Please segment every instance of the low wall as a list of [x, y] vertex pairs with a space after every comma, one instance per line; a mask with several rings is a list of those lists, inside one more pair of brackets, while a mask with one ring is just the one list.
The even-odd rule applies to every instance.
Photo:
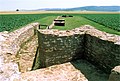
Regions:
[[106, 72], [109, 73], [111, 69], [115, 66], [120, 64], [120, 49], [120, 36], [116, 35], [109, 34], [98, 30], [93, 27], [87, 25], [82, 27], [67, 31], [49, 30], [38, 30], [38, 36], [39, 50], [39, 54], [37, 60], [38, 58], [40, 62], [39, 63], [40, 66], [38, 67], [46, 67], [50, 66], [54, 64], [58, 64], [70, 61], [76, 59], [80, 58], [85, 59], [89, 61], [93, 64], [94, 64]]
[[16, 54], [17, 52], [20, 48], [21, 44], [25, 42], [26, 41], [35, 34], [35, 29], [38, 27], [39, 23], [34, 23], [30, 24], [24, 27], [14, 31], [10, 33], [1, 33], [1, 36], [6, 40], [2, 41], [2, 46], [1, 44], [2, 50], [1, 48], [2, 51], [0, 52], [5, 53]]
[[17, 79], [21, 78], [20, 77], [20, 73], [19, 70], [18, 65], [15, 61], [15, 56], [19, 50], [21, 45], [29, 39], [35, 34], [35, 29], [38, 27], [39, 23], [33, 23], [31, 24], [30, 24], [24, 27], [14, 31], [10, 33], [6, 32], [8, 31], [2, 32], [0, 32], [0, 80], [3, 81], [14, 81], [14, 79], [18, 78]]

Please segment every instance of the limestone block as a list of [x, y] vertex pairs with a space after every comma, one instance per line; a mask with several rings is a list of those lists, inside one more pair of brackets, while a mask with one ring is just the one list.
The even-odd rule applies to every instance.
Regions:
[[113, 68], [109, 77], [109, 81], [120, 81], [120, 66], [116, 66], [114, 69]]
[[21, 77], [20, 81], [88, 81], [86, 77], [82, 74], [80, 70], [78, 70], [69, 62], [67, 63], [58, 65], [50, 66], [50, 67], [37, 70], [29, 72], [23, 73], [21, 76]]

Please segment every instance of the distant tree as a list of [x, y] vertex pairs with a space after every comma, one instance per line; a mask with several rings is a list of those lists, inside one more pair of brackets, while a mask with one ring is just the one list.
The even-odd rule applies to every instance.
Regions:
[[16, 11], [19, 11], [19, 9], [16, 9]]

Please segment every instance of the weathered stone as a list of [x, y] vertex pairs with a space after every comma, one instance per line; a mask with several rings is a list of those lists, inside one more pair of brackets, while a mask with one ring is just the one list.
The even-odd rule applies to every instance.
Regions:
[[116, 66], [114, 69], [113, 68], [109, 77], [109, 81], [120, 81], [120, 66]]
[[85, 79], [85, 77], [80, 71], [80, 70], [75, 69], [75, 68], [69, 61], [68, 63], [57, 65], [56, 65], [46, 68], [33, 71], [24, 73], [21, 75], [21, 77], [20, 81], [88, 81], [86, 77]]
[[[107, 71], [110, 71], [114, 66], [119, 65], [120, 65], [120, 44], [119, 46], [120, 40], [120, 36], [116, 35], [109, 34], [98, 30], [88, 25], [87, 25], [80, 28], [78, 28], [71, 30], [64, 31], [54, 30], [47, 30], [49, 29], [43, 30], [38, 30], [39, 44], [37, 58], [35, 62], [37, 68], [32, 68], [33, 69], [37, 69], [41, 67], [48, 67], [48, 68], [46, 68], [30, 72], [23, 74], [21, 80], [36, 81], [46, 81], [44, 80], [51, 81], [57, 81], [55, 80], [64, 81], [89, 81], [83, 77], [81, 78], [80, 79], [81, 75], [82, 74], [73, 68], [71, 69], [72, 66], [68, 64], [68, 67], [66, 66], [67, 64], [63, 65], [53, 66], [50, 65], [65, 63], [74, 59], [81, 58], [82, 58], [86, 59], [92, 63], [97, 65], [98, 67]], [[13, 78], [15, 81], [19, 81], [20, 77], [20, 75], [17, 64], [14, 61], [14, 56], [18, 51], [20, 49], [20, 45], [24, 42], [28, 40], [30, 37], [34, 35], [34, 27], [36, 28], [38, 24], [39, 23], [34, 23], [36, 24], [30, 25], [19, 30], [17, 30], [11, 33], [5, 32], [0, 35], [1, 36], [0, 43], [0, 80], [5, 81], [13, 81]], [[27, 53], [29, 55], [28, 51], [23, 50], [19, 53], [23, 52]], [[24, 54], [22, 58], [26, 60], [30, 59], [28, 55], [28, 58], [24, 58]], [[31, 68], [27, 67], [27, 70], [30, 70]], [[29, 49], [30, 53], [31, 49]], [[31, 63], [27, 63], [32, 65]], [[51, 66], [52, 67], [49, 67], [47, 66]], [[26, 62], [25, 60], [24, 63]]]
[[[38, 32], [38, 35], [39, 49], [40, 47], [39, 51], [40, 55], [39, 53], [39, 57], [42, 62], [43, 63], [39, 65], [44, 65], [40, 67], [46, 67], [56, 64], [58, 64], [70, 61], [76, 58], [81, 58], [83, 54], [83, 50], [84, 51], [82, 48], [83, 44], [83, 35], [76, 35], [78, 34], [67, 36], [51, 35], [51, 34], [53, 31], [51, 32], [50, 30], [50, 34], [44, 35], [44, 34]], [[62, 33], [64, 35], [65, 31], [61, 32], [59, 33]], [[44, 56], [44, 58], [46, 59], [42, 60]], [[79, 55], [77, 54], [78, 52], [79, 54]]]
[[120, 45], [116, 44], [113, 44], [115, 43], [110, 41], [104, 40], [102, 40], [94, 36], [88, 35], [86, 35], [86, 40], [87, 40], [85, 44], [86, 45], [85, 48], [85, 59], [86, 59], [97, 66], [98, 67], [108, 73], [110, 73], [111, 69], [116, 66], [120, 64]]
[[119, 43], [120, 39], [120, 36], [106, 33], [107, 32], [103, 32], [96, 29], [95, 28], [88, 25], [85, 25], [85, 26], [71, 30], [61, 31], [63, 30], [57, 31], [59, 30], [38, 30], [38, 36], [39, 52], [38, 57], [40, 62], [41, 63], [36, 66], [41, 65], [38, 67], [47, 67], [56, 64], [67, 62], [75, 59], [82, 58], [83, 58], [89, 61], [94, 64], [98, 67], [105, 71], [105, 72], [110, 73], [110, 70], [115, 66], [120, 64], [120, 47]]
[[20, 75], [19, 68], [18, 70], [18, 65], [17, 64], [13, 62], [8, 62], [10, 63], [5, 63], [1, 66], [3, 67], [0, 67], [0, 80], [3, 81], [13, 81], [15, 79], [19, 79]]
[[19, 77], [20, 73], [18, 67], [18, 65], [15, 61], [15, 56], [19, 50], [21, 45], [23, 44], [21, 43], [23, 43], [29, 39], [30, 39], [30, 37], [34, 35], [34, 30], [38, 28], [36, 27], [40, 24], [38, 23], [32, 23], [34, 24], [30, 24], [20, 29], [14, 31], [10, 33], [6, 32], [0, 32], [0, 81], [13, 81], [15, 79], [19, 79], [20, 75]]

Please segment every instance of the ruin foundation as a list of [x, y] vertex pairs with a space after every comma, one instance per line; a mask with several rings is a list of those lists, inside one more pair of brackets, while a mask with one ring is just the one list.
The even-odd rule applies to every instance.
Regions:
[[[84, 59], [90, 62], [99, 68], [103, 71], [107, 73], [110, 73], [112, 68], [113, 69], [116, 66], [120, 65], [120, 36], [106, 33], [107, 32], [103, 32], [96, 29], [95, 28], [88, 25], [85, 26], [71, 30], [64, 31], [54, 30], [38, 30], [38, 42], [39, 46], [37, 52], [37, 56], [36, 61], [34, 64], [33, 70], [34, 69], [43, 68], [48, 67], [52, 65], [59, 64], [71, 61], [77, 59]], [[110, 78], [112, 76], [111, 74]]]

